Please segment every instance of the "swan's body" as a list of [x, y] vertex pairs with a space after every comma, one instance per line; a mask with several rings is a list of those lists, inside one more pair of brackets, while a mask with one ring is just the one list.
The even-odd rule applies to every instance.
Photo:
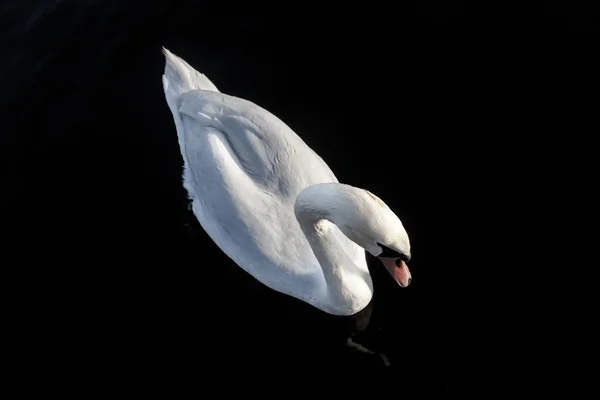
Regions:
[[184, 162], [184, 184], [192, 201], [192, 209], [200, 224], [220, 249], [248, 273], [268, 287], [306, 302], [321, 310], [334, 315], [353, 315], [363, 309], [372, 299], [373, 286], [365, 258], [365, 249], [375, 255], [381, 255], [383, 244], [399, 254], [410, 255], [408, 238], [399, 219], [380, 199], [365, 190], [340, 184], [327, 164], [285, 124], [269, 112], [246, 100], [220, 93], [213, 82], [167, 50], [163, 50], [167, 60], [163, 81], [167, 103], [174, 117], [181, 152]]

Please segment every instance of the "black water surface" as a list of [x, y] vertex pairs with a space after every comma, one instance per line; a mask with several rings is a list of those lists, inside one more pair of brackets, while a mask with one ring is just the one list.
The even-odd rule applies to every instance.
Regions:
[[[547, 48], [535, 41], [540, 34], [512, 23], [492, 24], [469, 16], [465, 6], [411, 7], [396, 10], [352, 9], [234, 12], [232, 6], [190, 1], [32, 1], [7, 3], [0, 8], [3, 54], [0, 105], [4, 115], [0, 149], [7, 192], [11, 240], [15, 239], [17, 281], [17, 319], [21, 328], [16, 350], [19, 399], [39, 389], [70, 387], [101, 388], [96, 382], [135, 382], [149, 388], [155, 376], [179, 374], [179, 381], [197, 391], [226, 368], [269, 368], [292, 378], [311, 374], [317, 366], [329, 365], [358, 371], [362, 364], [339, 353], [328, 341], [332, 331], [319, 331], [320, 320], [299, 320], [296, 311], [306, 307], [259, 285], [223, 255], [192, 218], [181, 182], [181, 162], [172, 119], [163, 97], [161, 75], [164, 64], [160, 46], [165, 46], [208, 75], [223, 92], [249, 99], [279, 116], [328, 162], [340, 180], [378, 194], [402, 219], [413, 244], [413, 283], [409, 289], [400, 290], [377, 264], [370, 263], [377, 291], [372, 321], [378, 332], [370, 340], [387, 354], [393, 366], [390, 383], [448, 384], [457, 375], [464, 357], [449, 358], [449, 320], [458, 323], [461, 311], [453, 296], [463, 290], [462, 259], [473, 256], [466, 215], [486, 216], [491, 205], [477, 212], [486, 176], [478, 159], [489, 158], [510, 130], [535, 138], [531, 128], [559, 108], [567, 115], [574, 115], [564, 98], [577, 98], [570, 85], [556, 83], [562, 76]], [[459, 164], [478, 185], [460, 186]], [[580, 112], [588, 112], [587, 103], [574, 101]]]

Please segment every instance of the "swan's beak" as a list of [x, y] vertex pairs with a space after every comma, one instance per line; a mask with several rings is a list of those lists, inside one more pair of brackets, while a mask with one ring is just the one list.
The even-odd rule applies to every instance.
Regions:
[[[382, 262], [388, 271], [400, 286], [404, 288], [408, 286], [412, 280], [410, 271], [408, 267], [405, 262], [396, 258], [382, 257], [378, 257]], [[396, 265], [396, 261], [400, 261], [400, 266]]]

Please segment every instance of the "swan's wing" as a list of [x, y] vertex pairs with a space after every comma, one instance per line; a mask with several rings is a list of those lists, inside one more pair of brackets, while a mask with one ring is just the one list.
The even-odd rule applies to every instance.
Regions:
[[[320, 289], [314, 285], [322, 281], [321, 269], [294, 216], [293, 206], [297, 195], [305, 187], [316, 183], [337, 182], [336, 177], [324, 161], [297, 136], [287, 125], [267, 111], [248, 101], [216, 92], [194, 90], [178, 96], [178, 109], [182, 123], [184, 144], [182, 150], [188, 171], [185, 175], [185, 185], [193, 201], [194, 211], [203, 227], [219, 247], [242, 268], [273, 289], [297, 296], [310, 297], [310, 292]], [[365, 264], [364, 251], [350, 241], [335, 227], [336, 234], [348, 254], [359, 264]]]
[[[333, 173], [324, 161], [311, 149], [284, 123], [277, 117], [260, 107], [246, 100], [219, 93], [195, 89], [180, 96], [180, 113], [192, 119], [187, 125], [215, 130], [222, 133], [232, 157], [240, 169], [258, 185], [265, 186], [271, 190], [293, 191], [299, 190], [312, 183], [337, 181]], [[284, 194], [287, 198], [290, 194]]]

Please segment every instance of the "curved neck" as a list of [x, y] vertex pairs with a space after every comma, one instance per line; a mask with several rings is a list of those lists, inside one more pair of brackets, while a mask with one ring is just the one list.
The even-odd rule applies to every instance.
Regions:
[[341, 315], [351, 315], [361, 310], [371, 300], [372, 292], [372, 282], [369, 274], [363, 269], [358, 268], [352, 259], [344, 250], [340, 242], [339, 235], [335, 235], [335, 231], [339, 232], [334, 224], [336, 209], [335, 205], [340, 199], [335, 198], [335, 193], [324, 194], [321, 190], [310, 190], [314, 187], [307, 187], [298, 196], [294, 209], [297, 220], [322, 269], [327, 289], [327, 298], [331, 305], [330, 313]]

